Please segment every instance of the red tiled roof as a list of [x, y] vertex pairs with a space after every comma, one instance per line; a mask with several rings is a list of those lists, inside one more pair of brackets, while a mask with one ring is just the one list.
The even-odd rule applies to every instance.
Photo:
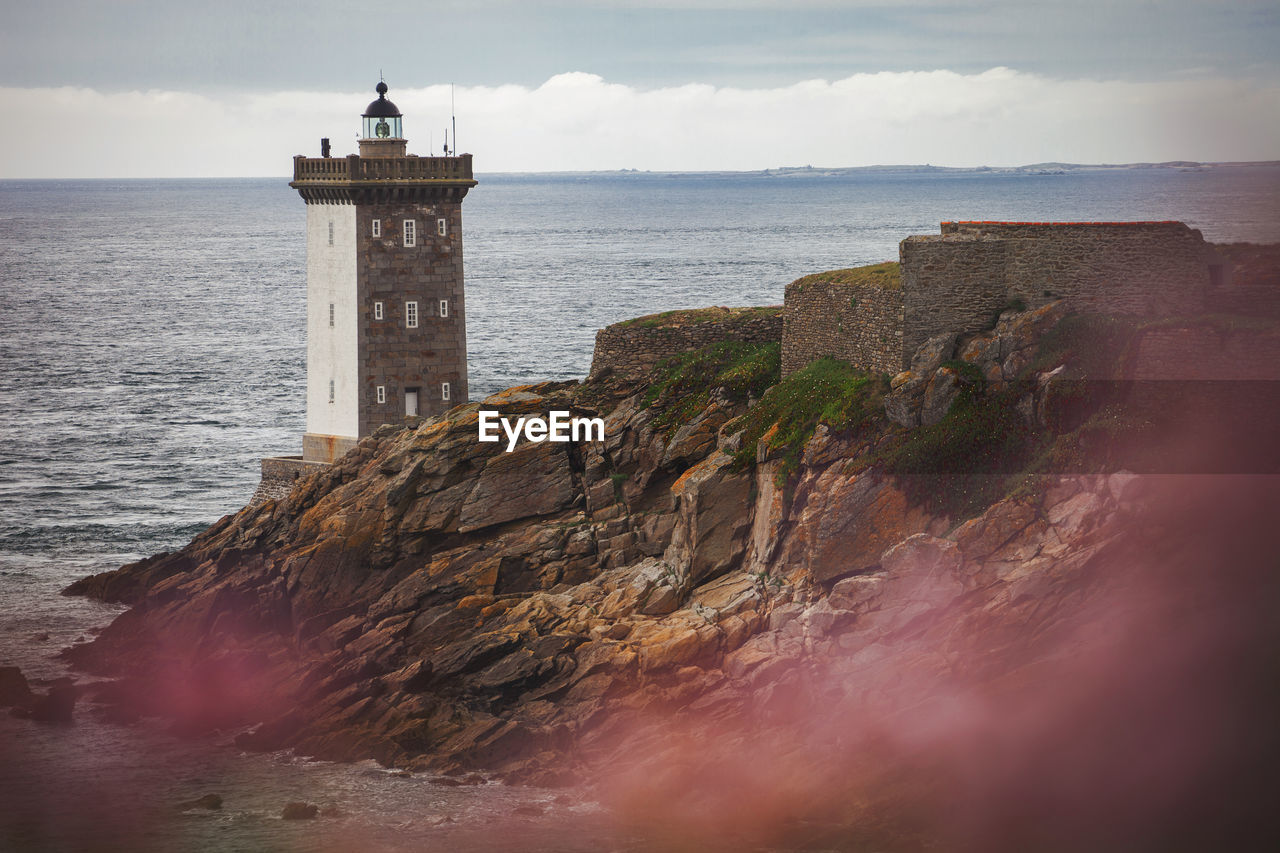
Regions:
[[1152, 221], [1090, 221], [1056, 222], [1008, 221], [994, 221], [963, 220], [959, 221], [943, 221], [941, 225], [990, 225], [1013, 226], [1138, 226], [1174, 224], [1184, 224], [1176, 220]]

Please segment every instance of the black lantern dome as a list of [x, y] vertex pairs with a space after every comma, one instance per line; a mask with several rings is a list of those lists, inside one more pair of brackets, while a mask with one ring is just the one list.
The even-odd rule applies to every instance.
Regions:
[[385, 82], [379, 82], [376, 88], [379, 98], [370, 103], [363, 115], [363, 136], [368, 139], [383, 138], [402, 138], [402, 115], [396, 105], [385, 97], [388, 88]]

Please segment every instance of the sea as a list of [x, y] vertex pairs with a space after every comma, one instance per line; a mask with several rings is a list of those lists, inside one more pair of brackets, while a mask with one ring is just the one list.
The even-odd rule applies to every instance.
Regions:
[[[59, 595], [72, 580], [182, 545], [214, 521], [243, 507], [258, 482], [260, 457], [299, 452], [304, 425], [305, 206], [284, 179], [0, 181], [0, 666], [19, 666], [37, 688], [68, 673], [56, 652], [93, 636], [123, 608]], [[1280, 163], [1243, 165], [950, 170], [924, 167], [859, 170], [790, 169], [751, 173], [649, 173], [482, 174], [464, 204], [465, 285], [471, 395], [475, 400], [511, 385], [586, 375], [596, 330], [621, 319], [677, 308], [781, 304], [786, 283], [808, 273], [896, 259], [900, 239], [937, 232], [941, 220], [1183, 220], [1214, 242], [1280, 242]], [[564, 792], [492, 785], [455, 788], [393, 774], [373, 763], [336, 765], [286, 753], [246, 754], [229, 745], [230, 735], [181, 740], [157, 720], [119, 727], [81, 709], [74, 724], [59, 726], [0, 716], [0, 850], [328, 851], [333, 850], [589, 851], [645, 849], [646, 827], [620, 823], [585, 790]], [[294, 800], [336, 807], [340, 816], [313, 821], [281, 821], [280, 808]], [[224, 797], [219, 811], [183, 809], [180, 805], [210, 792]]]

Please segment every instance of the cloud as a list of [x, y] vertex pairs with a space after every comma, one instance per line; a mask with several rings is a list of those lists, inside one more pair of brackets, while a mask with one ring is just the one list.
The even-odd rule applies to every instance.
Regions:
[[[455, 93], [461, 148], [474, 154], [479, 172], [618, 169], [687, 170], [751, 170], [787, 165], [841, 166], [904, 163], [962, 166], [1023, 164], [1048, 161], [1105, 162], [1280, 159], [1280, 82], [1196, 77], [1147, 82], [1052, 78], [999, 67], [971, 75], [942, 70], [857, 74], [836, 80], [814, 79], [771, 88], [742, 88], [692, 84], [647, 89], [610, 82], [597, 75], [579, 72], [559, 74], [534, 87], [512, 85], [459, 87]], [[176, 91], [105, 93], [86, 88], [0, 89], [0, 108], [23, 123], [0, 141], [4, 177], [254, 176], [286, 174], [293, 154], [318, 152], [318, 137], [330, 136], [337, 155], [354, 152], [360, 115], [371, 94], [291, 91], [249, 94], [200, 94]], [[411, 152], [438, 153], [449, 121], [451, 91], [447, 85], [391, 92], [404, 114]]]

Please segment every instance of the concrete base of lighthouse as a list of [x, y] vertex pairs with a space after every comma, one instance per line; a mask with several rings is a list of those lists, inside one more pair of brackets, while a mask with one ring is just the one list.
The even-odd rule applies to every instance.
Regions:
[[329, 464], [335, 462], [358, 444], [358, 437], [310, 433], [305, 433], [303, 437], [303, 453], [302, 457], [306, 462]]

